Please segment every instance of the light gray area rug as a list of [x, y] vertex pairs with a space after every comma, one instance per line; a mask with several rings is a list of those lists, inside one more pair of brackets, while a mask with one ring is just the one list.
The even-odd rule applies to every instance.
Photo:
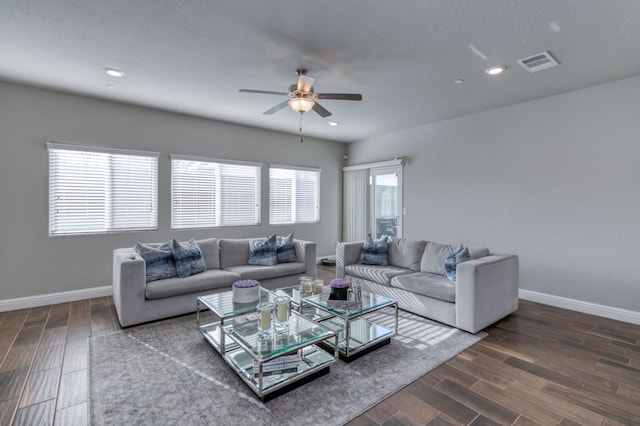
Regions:
[[[90, 424], [184, 425], [342, 425], [390, 395], [483, 338], [487, 333], [472, 335], [400, 310], [399, 333], [392, 338], [391, 343], [349, 363], [338, 360], [331, 368], [330, 373], [263, 404], [207, 343], [196, 327], [194, 314], [125, 329], [108, 335], [90, 337]], [[370, 318], [391, 326], [393, 322], [392, 314], [380, 313]]]

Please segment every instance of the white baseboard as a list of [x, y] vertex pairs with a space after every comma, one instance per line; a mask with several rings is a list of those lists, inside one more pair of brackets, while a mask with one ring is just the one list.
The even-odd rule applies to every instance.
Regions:
[[526, 300], [557, 307], [585, 313], [607, 318], [640, 325], [640, 312], [623, 309], [564, 297], [527, 290], [519, 289], [519, 298]]
[[101, 297], [112, 295], [112, 286], [104, 286], [102, 287], [97, 287], [71, 291], [53, 293], [40, 295], [10, 299], [0, 300], [0, 312], [4, 312], [14, 310], [31, 308], [86, 299]]

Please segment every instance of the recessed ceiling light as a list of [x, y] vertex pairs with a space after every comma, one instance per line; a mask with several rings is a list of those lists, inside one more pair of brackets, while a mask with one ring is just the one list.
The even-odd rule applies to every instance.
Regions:
[[110, 76], [115, 77], [121, 77], [125, 75], [126, 74], [122, 71], [115, 68], [112, 68], [106, 67], [102, 69]]
[[464, 81], [464, 79], [457, 79], [453, 81], [455, 82], [453, 83], [458, 84], [462, 84]]
[[104, 86], [109, 89], [113, 89], [116, 87], [113, 85], [108, 84]]
[[506, 70], [506, 66], [493, 66], [495, 67], [491, 67], [485, 70], [485, 74], [486, 73], [490, 75], [496, 75], [500, 74]]
[[338, 126], [339, 122], [337, 121], [330, 121], [329, 120], [328, 125], [333, 127]]

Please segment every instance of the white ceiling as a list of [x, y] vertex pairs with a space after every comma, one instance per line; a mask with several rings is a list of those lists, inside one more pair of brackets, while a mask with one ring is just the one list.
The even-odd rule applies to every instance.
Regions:
[[[0, 79], [39, 86], [292, 133], [298, 130], [298, 115], [287, 108], [267, 117], [261, 113], [285, 99], [277, 96], [239, 93], [240, 88], [284, 91], [296, 81], [295, 68], [305, 67], [316, 79], [315, 92], [363, 93], [363, 102], [327, 100], [321, 102], [334, 116], [324, 119], [312, 112], [304, 114], [304, 133], [310, 136], [348, 142], [392, 131], [640, 75], [640, 0], [335, 0], [313, 1], [291, 0], [1, 0], [0, 5]], [[515, 60], [549, 50], [562, 65], [530, 75]], [[483, 73], [491, 65], [508, 65], [507, 71], [496, 78]], [[123, 79], [110, 78], [101, 70], [111, 66], [127, 72]], [[332, 119], [341, 122], [336, 128], [326, 125]], [[454, 79], [465, 79], [463, 84], [454, 84]]]

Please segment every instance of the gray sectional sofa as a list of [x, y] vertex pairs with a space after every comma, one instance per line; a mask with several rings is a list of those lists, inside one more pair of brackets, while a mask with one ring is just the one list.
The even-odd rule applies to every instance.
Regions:
[[263, 287], [272, 289], [296, 284], [301, 275], [316, 277], [316, 243], [307, 241], [294, 240], [297, 261], [292, 263], [282, 263], [271, 266], [261, 266], [249, 265], [249, 239], [224, 239], [210, 238], [196, 241], [206, 264], [206, 271], [183, 278], [168, 278], [146, 283], [146, 262], [133, 248], [124, 248], [113, 250], [113, 297], [120, 324], [124, 327], [196, 311], [196, 296], [231, 290], [234, 281], [251, 279], [258, 280]]
[[363, 289], [397, 300], [400, 308], [474, 334], [518, 309], [518, 293], [519, 261], [518, 256], [506, 254], [490, 254], [489, 249], [478, 247], [469, 248], [471, 259], [457, 265], [457, 280], [452, 284], [445, 275], [445, 259], [455, 250], [455, 246], [428, 241], [393, 238], [388, 244], [388, 266], [379, 266], [359, 263], [363, 242], [338, 242], [336, 252], [336, 277], [360, 282]]

